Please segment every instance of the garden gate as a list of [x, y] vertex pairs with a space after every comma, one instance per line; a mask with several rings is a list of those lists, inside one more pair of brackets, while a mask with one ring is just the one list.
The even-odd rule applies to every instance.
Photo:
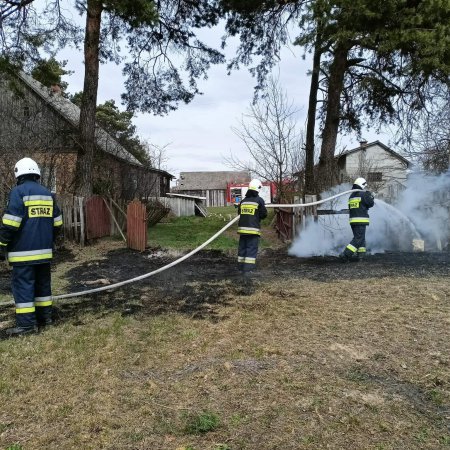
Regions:
[[86, 229], [87, 239], [100, 238], [106, 236], [110, 236], [111, 228], [111, 220], [110, 213], [102, 196], [95, 195], [86, 200]]
[[130, 248], [141, 251], [145, 250], [147, 243], [147, 214], [146, 207], [140, 201], [136, 200], [129, 203], [127, 209], [127, 246]]

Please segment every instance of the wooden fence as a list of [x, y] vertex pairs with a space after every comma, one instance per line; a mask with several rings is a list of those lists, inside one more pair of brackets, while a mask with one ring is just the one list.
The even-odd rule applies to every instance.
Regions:
[[84, 202], [84, 198], [65, 194], [63, 195], [58, 195], [57, 202], [62, 212], [63, 218], [64, 239], [66, 239], [78, 243], [82, 246], [84, 246], [86, 239], [85, 231], [86, 231], [85, 225]]
[[111, 229], [111, 215], [103, 197], [101, 196], [95, 195], [85, 200], [86, 216], [86, 235], [87, 239], [101, 238], [110, 235]]
[[84, 198], [67, 194], [57, 195], [57, 203], [61, 209], [63, 216], [64, 239], [77, 243], [84, 247], [87, 240], [106, 236], [121, 235], [124, 240], [126, 239], [124, 234], [127, 226], [126, 205], [125, 201], [117, 201], [99, 196], [93, 196], [86, 202]]
[[130, 248], [141, 251], [145, 250], [147, 243], [147, 215], [146, 206], [138, 201], [129, 202], [127, 209], [127, 246]]
[[[276, 219], [275, 228], [279, 238], [285, 242], [292, 241], [301, 230], [305, 228], [307, 219], [308, 217], [312, 217], [317, 221], [317, 206], [309, 206], [307, 207], [294, 207], [276, 208]], [[295, 204], [305, 203], [309, 203], [317, 201], [317, 195], [305, 195], [305, 201], [299, 199], [295, 200]]]

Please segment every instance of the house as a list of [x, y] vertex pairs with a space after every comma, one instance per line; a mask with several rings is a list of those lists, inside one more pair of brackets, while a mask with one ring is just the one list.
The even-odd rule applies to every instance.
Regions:
[[399, 192], [403, 189], [407, 178], [408, 169], [412, 165], [408, 160], [378, 140], [373, 142], [361, 141], [359, 147], [348, 150], [336, 156], [337, 161], [339, 182], [351, 182], [356, 178], [360, 176], [366, 178], [370, 190], [375, 192], [387, 201], [391, 201], [397, 197]]
[[[3, 181], [0, 194], [4, 195], [14, 183], [14, 179], [12, 170], [16, 161], [25, 156], [33, 157], [40, 165], [42, 174], [41, 182], [56, 193], [74, 193], [76, 164], [79, 147], [78, 128], [80, 116], [80, 109], [62, 95], [59, 89], [46, 87], [23, 72], [19, 72], [13, 79], [0, 76], [0, 150], [2, 157], [0, 172]], [[94, 177], [93, 184], [94, 192], [114, 198], [125, 199], [156, 197], [165, 196], [170, 190], [170, 180], [175, 177], [165, 171], [147, 167], [141, 163], [112, 137], [98, 126], [95, 131], [96, 149], [93, 172]]]
[[207, 207], [214, 206], [224, 206], [231, 204], [228, 193], [230, 184], [247, 184], [251, 181], [250, 173], [246, 171], [212, 171], [210, 172], [181, 172], [174, 191], [177, 193], [201, 197], [205, 197], [205, 204]]

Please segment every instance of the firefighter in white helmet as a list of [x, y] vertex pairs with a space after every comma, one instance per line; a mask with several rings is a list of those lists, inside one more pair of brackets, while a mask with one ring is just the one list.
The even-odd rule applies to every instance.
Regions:
[[30, 158], [24, 158], [17, 162], [14, 169], [17, 185], [11, 190], [7, 207], [0, 226], [0, 249], [3, 254], [7, 254], [8, 261], [12, 266], [12, 288], [16, 309], [16, 326], [5, 331], [10, 336], [26, 334], [37, 331], [37, 326], [44, 326], [52, 323], [52, 305], [50, 263], [53, 253], [53, 244], [56, 234], [56, 230], [60, 230], [63, 222], [59, 209], [50, 191], [39, 183], [40, 175], [40, 170], [36, 162]]
[[368, 210], [374, 206], [374, 196], [371, 192], [367, 190], [367, 182], [364, 178], [360, 177], [355, 180], [352, 189], [359, 189], [360, 191], [351, 193], [348, 201], [349, 211], [349, 220], [353, 235], [353, 239], [346, 247], [340, 256], [344, 262], [349, 261], [361, 261], [366, 253], [366, 242], [365, 238], [366, 232], [366, 228], [370, 223]]
[[238, 232], [240, 235], [238, 251], [238, 267], [240, 271], [246, 274], [254, 270], [258, 251], [259, 240], [261, 233], [261, 220], [267, 217], [267, 210], [263, 199], [259, 195], [262, 185], [261, 181], [254, 179], [250, 181], [245, 197], [240, 203], [238, 209], [238, 213], [240, 216], [238, 224]]

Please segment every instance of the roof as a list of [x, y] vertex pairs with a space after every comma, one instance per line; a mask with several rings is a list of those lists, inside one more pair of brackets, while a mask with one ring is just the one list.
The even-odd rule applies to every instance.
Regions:
[[401, 155], [390, 148], [378, 140], [370, 143], [365, 143], [356, 148], [348, 150], [347, 150], [336, 156], [337, 159], [341, 158], [341, 157], [361, 151], [374, 146], [378, 146], [382, 148], [393, 156], [397, 158], [403, 162], [409, 167], [412, 163], [409, 161]]
[[167, 193], [165, 194], [169, 197], [175, 197], [188, 199], [197, 200], [206, 200], [206, 197], [196, 196], [195, 196], [184, 194]]
[[[20, 71], [17, 76], [36, 94], [47, 104], [54, 109], [72, 125], [77, 128], [80, 120], [80, 108], [69, 100], [60, 95], [54, 93], [32, 77]], [[95, 131], [96, 143], [101, 150], [133, 165], [142, 166], [139, 161], [103, 129], [97, 126]]]
[[228, 183], [248, 183], [251, 178], [249, 172], [245, 171], [207, 171], [203, 172], [181, 172], [180, 175], [177, 190], [181, 191], [186, 190], [226, 190]]

